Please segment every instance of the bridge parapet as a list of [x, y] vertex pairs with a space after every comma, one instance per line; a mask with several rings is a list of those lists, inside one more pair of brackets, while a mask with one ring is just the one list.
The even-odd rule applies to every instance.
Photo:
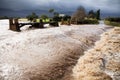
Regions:
[[58, 23], [59, 22], [43, 22], [41, 19], [40, 22], [36, 22], [28, 23], [19, 23], [18, 19], [9, 19], [9, 29], [13, 31], [19, 31], [17, 32], [21, 31], [20, 28], [26, 25], [32, 25], [30, 27], [40, 28], [44, 28], [44, 24], [50, 24], [52, 26], [57, 26], [55, 27], [59, 26]]
[[19, 22], [18, 24], [18, 19], [9, 19], [9, 29], [15, 31], [20, 31]]

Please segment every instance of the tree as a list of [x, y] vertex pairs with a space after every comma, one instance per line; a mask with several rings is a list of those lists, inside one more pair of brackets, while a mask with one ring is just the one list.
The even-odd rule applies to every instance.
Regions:
[[51, 20], [56, 21], [60, 21], [62, 19], [59, 17], [59, 13], [57, 11], [56, 13], [54, 9], [50, 9], [49, 12], [52, 13], [53, 13], [53, 19]]
[[100, 9], [96, 11], [96, 19], [100, 20]]
[[62, 19], [59, 17], [59, 13], [57, 12], [52, 13], [54, 14], [53, 19], [53, 21], [60, 21]]
[[54, 12], [54, 17], [58, 16], [57, 17], [59, 16], [59, 13], [58, 12]]
[[54, 12], [54, 9], [49, 9], [49, 12], [52, 13]]
[[96, 13], [92, 10], [91, 9], [88, 13], [88, 18], [96, 18]]
[[71, 22], [78, 22], [84, 20], [84, 19], [86, 16], [86, 11], [84, 7], [81, 6], [79, 7], [78, 8], [74, 14], [73, 14], [71, 18]]
[[49, 9], [49, 13], [53, 13], [52, 15], [52, 17], [54, 13], [54, 9]]
[[70, 17], [72, 16], [67, 15], [66, 15], [61, 18], [64, 18], [62, 19], [66, 21], [72, 18]]
[[40, 16], [40, 18], [45, 19], [49, 18], [48, 17], [48, 16], [44, 14]]
[[57, 11], [56, 13], [54, 9], [49, 9], [49, 11], [51, 14], [52, 12], [55, 18], [57, 16], [58, 18], [59, 14]]
[[33, 13], [25, 17], [29, 20], [32, 21], [37, 18], [39, 17], [36, 15], [37, 14], [33, 12]]
[[0, 19], [9, 19], [9, 17], [5, 16], [0, 16]]

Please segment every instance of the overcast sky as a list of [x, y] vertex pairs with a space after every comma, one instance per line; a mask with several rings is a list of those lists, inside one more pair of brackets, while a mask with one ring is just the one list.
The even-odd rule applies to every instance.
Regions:
[[55, 7], [59, 9], [63, 9], [72, 10], [76, 8], [81, 5], [85, 7], [87, 9], [100, 9], [107, 12], [111, 12], [112, 11], [114, 13], [120, 13], [120, 0], [0, 0], [0, 8], [4, 8], [16, 10], [23, 10], [30, 9], [28, 10], [33, 9], [44, 9], [53, 8]]

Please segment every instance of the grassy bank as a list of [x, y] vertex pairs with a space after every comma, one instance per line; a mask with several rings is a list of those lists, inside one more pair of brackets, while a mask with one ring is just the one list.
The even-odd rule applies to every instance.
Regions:
[[119, 26], [120, 28], [120, 17], [115, 17], [117, 18], [113, 17], [108, 17], [110, 18], [106, 18], [104, 22], [105, 22], [105, 24], [113, 26]]
[[120, 27], [120, 22], [114, 22], [106, 20], [103, 22], [107, 25], [116, 26]]

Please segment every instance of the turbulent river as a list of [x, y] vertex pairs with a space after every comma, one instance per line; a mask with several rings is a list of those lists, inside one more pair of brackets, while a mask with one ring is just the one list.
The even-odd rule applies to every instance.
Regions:
[[74, 25], [68, 26], [64, 25], [60, 25], [60, 27], [49, 28], [41, 29], [34, 29], [30, 30], [29, 31], [28, 26], [23, 26], [26, 28], [21, 32], [14, 32], [9, 30], [9, 21], [7, 20], [0, 20], [0, 80], [70, 80], [72, 76], [72, 70], [75, 65], [76, 65], [77, 61], [81, 55], [84, 55], [84, 51], [88, 50], [89, 49], [93, 46], [96, 41], [100, 39], [100, 34], [101, 34], [110, 28], [108, 27], [110, 26], [102, 25]]

